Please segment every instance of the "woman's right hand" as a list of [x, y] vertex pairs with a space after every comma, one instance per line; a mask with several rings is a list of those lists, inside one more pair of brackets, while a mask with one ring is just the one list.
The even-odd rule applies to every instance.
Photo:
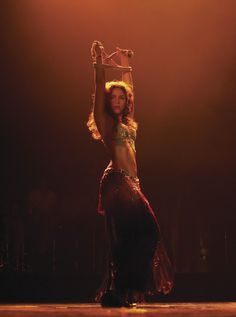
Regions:
[[91, 55], [94, 62], [96, 62], [97, 58], [98, 57], [102, 57], [102, 56], [104, 49], [104, 48], [101, 42], [96, 40], [94, 41], [93, 41], [91, 49]]

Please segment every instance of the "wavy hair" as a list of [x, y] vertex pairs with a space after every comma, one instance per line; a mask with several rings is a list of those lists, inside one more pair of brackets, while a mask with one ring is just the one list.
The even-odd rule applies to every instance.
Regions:
[[[115, 122], [118, 122], [117, 116], [113, 113], [111, 108], [110, 101], [110, 97], [114, 88], [121, 88], [124, 93], [126, 97], [126, 104], [124, 109], [122, 113], [122, 123], [126, 124], [129, 128], [136, 130], [138, 126], [136, 121], [130, 116], [134, 109], [134, 99], [132, 86], [128, 84], [123, 81], [110, 81], [105, 83], [105, 111], [113, 118]], [[98, 130], [94, 117], [94, 112], [95, 96], [94, 94], [92, 95], [93, 103], [92, 110], [89, 115], [88, 121], [87, 122], [87, 126], [92, 135], [94, 139], [103, 141], [102, 137]]]

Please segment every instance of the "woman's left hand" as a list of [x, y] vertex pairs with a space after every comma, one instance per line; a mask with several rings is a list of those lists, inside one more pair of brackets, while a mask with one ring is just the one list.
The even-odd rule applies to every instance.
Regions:
[[122, 57], [122, 56], [125, 57], [129, 58], [133, 56], [134, 54], [132, 50], [126, 49], [121, 49], [120, 47], [116, 47], [116, 51], [119, 56]]

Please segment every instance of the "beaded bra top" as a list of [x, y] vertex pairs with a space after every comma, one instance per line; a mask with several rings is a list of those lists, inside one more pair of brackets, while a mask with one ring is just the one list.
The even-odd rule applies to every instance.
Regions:
[[118, 124], [116, 129], [116, 133], [114, 139], [114, 140], [117, 145], [124, 145], [128, 142], [133, 150], [134, 152], [135, 150], [136, 131], [136, 130], [123, 124]]

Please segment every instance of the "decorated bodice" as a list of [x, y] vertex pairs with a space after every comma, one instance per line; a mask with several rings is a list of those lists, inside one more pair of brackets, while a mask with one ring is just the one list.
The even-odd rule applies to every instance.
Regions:
[[113, 140], [114, 140], [117, 145], [124, 145], [128, 142], [133, 150], [134, 152], [135, 150], [136, 131], [134, 128], [133, 128], [126, 125], [122, 123], [118, 123], [120, 124], [117, 124], [116, 129]]

